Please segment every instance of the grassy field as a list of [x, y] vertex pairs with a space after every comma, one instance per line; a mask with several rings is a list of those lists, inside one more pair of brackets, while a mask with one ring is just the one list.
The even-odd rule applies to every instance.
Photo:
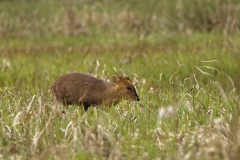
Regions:
[[[0, 1], [0, 148], [0, 159], [130, 159], [183, 159], [187, 160], [192, 159], [198, 160], [205, 159], [240, 159], [240, 122], [239, 115], [240, 71], [240, 37], [239, 33], [240, 23], [239, 2], [235, 0], [226, 2], [221, 0], [216, 1], [200, 0], [189, 1], [185, 0], [176, 2], [172, 0], [153, 1], [133, 0], [112, 1], [108, 0], [56, 1], [13, 0], [9, 1]], [[123, 101], [117, 105], [109, 108], [103, 106], [91, 107], [86, 113], [82, 107], [74, 106], [65, 107], [54, 101], [49, 89], [54, 80], [61, 75], [68, 72], [84, 72], [106, 80], [116, 73], [113, 68], [117, 69], [120, 74], [122, 69], [133, 80], [141, 100], [137, 102]]]

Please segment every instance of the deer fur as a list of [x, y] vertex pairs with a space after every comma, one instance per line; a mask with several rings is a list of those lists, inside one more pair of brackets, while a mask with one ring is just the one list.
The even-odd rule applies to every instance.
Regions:
[[140, 101], [139, 97], [133, 84], [129, 78], [121, 76], [117, 77], [112, 75], [112, 82], [102, 80], [92, 76], [82, 73], [68, 73], [61, 76], [52, 84], [51, 89], [57, 100], [57, 101], [61, 102], [66, 105], [76, 104], [79, 105], [83, 105], [86, 111], [91, 105], [103, 105], [108, 106], [115, 105], [124, 99], [135, 101]]

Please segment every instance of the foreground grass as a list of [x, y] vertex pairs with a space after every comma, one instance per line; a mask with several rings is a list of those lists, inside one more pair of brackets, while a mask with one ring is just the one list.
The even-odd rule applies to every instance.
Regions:
[[[60, 45], [52, 48], [41, 45], [29, 46], [29, 53], [17, 46], [14, 54], [10, 46], [2, 49], [4, 53], [1, 58], [1, 110], [1, 125], [0, 129], [1, 137], [1, 157], [5, 159], [11, 158], [22, 159], [52, 159], [97, 159], [101, 158], [110, 159], [153, 159], [157, 158], [190, 159], [210, 159], [239, 158], [239, 142], [239, 84], [238, 79], [239, 57], [234, 49], [223, 46], [224, 52], [218, 46], [227, 42], [220, 39], [209, 44], [208, 40], [212, 36], [207, 36], [199, 43], [193, 43], [190, 48], [187, 44], [201, 37], [196, 33], [189, 42], [176, 41], [174, 45], [166, 44], [162, 49], [155, 45], [143, 47], [144, 52], [139, 51], [139, 45], [127, 45], [99, 46], [97, 53], [87, 53], [96, 50], [95, 46], [72, 46], [71, 50], [68, 45]], [[49, 87], [56, 77], [64, 73], [74, 71], [89, 72], [98, 77], [109, 80], [114, 71], [112, 67], [121, 68], [127, 73], [135, 82], [142, 101], [138, 103], [123, 102], [114, 107], [108, 108], [103, 107], [97, 108], [92, 108], [87, 112], [76, 106], [66, 108], [54, 102], [49, 91]], [[125, 50], [131, 51], [133, 54], [126, 53]], [[112, 47], [117, 51], [113, 53]], [[81, 52], [87, 49], [86, 53]]]
[[[51, 12], [46, 12], [57, 20], [52, 22], [43, 23], [51, 33], [45, 34], [46, 30], [39, 31], [34, 26], [35, 18], [31, 20], [33, 26], [19, 32], [22, 24], [20, 20], [13, 23], [17, 29], [11, 29], [16, 33], [8, 32], [0, 36], [6, 36], [4, 40], [0, 40], [0, 100], [0, 159], [239, 159], [240, 140], [239, 125], [239, 90], [240, 86], [239, 79], [240, 58], [238, 45], [240, 41], [239, 34], [214, 34], [193, 32], [184, 33], [154, 30], [157, 32], [143, 32], [134, 28], [124, 27], [115, 31], [99, 27], [86, 32], [76, 33], [65, 33], [62, 25], [54, 31], [51, 27], [61, 24], [57, 19], [63, 15], [62, 5], [53, 3]], [[113, 67], [117, 68], [120, 73], [122, 68], [136, 85], [141, 101], [136, 103], [124, 101], [116, 106], [109, 108], [102, 106], [90, 108], [86, 113], [81, 107], [73, 106], [65, 107], [55, 102], [51, 96], [49, 88], [53, 81], [63, 73], [76, 71], [89, 73], [103, 79], [110, 79], [111, 75], [115, 74]], [[22, 3], [23, 12], [19, 12], [20, 17], [5, 11], [8, 16], [21, 19], [21, 14], [27, 12], [33, 6]], [[44, 22], [45, 13], [36, 9], [35, 16], [43, 20], [38, 23]], [[119, 13], [107, 9], [106, 13]], [[43, 8], [48, 9], [49, 5], [43, 4]], [[132, 12], [140, 8], [131, 8]], [[112, 23], [106, 20], [106, 26]], [[10, 6], [6, 1], [4, 6]], [[11, 23], [9, 19], [5, 24]], [[95, 20], [90, 22], [95, 24]]]

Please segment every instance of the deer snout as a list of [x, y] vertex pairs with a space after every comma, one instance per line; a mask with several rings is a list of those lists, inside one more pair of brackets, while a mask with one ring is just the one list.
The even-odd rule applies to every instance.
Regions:
[[138, 96], [136, 100], [139, 101], [140, 101], [140, 98]]

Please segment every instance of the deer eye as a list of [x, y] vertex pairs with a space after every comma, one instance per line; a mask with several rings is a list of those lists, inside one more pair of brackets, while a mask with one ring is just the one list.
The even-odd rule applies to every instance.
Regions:
[[129, 86], [127, 87], [126, 88], [130, 91], [131, 91], [131, 87]]

